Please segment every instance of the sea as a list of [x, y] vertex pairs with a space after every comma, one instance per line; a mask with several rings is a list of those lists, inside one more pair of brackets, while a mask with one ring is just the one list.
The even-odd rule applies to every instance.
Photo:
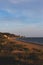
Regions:
[[23, 38], [18, 38], [18, 40], [26, 42], [29, 42], [37, 44], [43, 45], [43, 37], [21, 37]]

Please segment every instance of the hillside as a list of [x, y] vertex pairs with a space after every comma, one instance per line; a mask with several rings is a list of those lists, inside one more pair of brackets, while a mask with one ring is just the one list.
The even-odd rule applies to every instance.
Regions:
[[[7, 65], [43, 65], [43, 46], [41, 45], [34, 44], [30, 43], [23, 42], [21, 41], [17, 41], [16, 38], [20, 37], [18, 36], [13, 34], [7, 33], [0, 33], [0, 64]], [[6, 62], [6, 63], [5, 64], [5, 62]]]

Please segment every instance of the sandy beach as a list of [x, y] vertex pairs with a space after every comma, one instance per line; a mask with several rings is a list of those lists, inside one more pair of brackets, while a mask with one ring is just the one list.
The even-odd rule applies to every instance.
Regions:
[[[34, 43], [26, 42], [18, 40], [16, 39], [21, 37], [16, 36], [12, 36], [11, 34], [7, 35], [9, 34], [2, 34], [1, 32], [0, 37], [1, 35], [0, 42], [0, 64], [3, 65], [3, 64], [6, 65], [7, 62], [7, 65], [9, 64], [10, 65], [15, 65], [13, 64], [18, 65], [18, 64], [21, 65], [40, 65], [38, 64], [42, 65], [43, 63], [43, 45], [38, 44]], [[6, 63], [5, 64], [5, 62], [6, 62]]]

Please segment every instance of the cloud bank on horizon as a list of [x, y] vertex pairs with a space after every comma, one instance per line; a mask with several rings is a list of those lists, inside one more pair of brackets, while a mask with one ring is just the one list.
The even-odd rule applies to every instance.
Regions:
[[43, 37], [43, 0], [0, 0], [0, 31], [3, 32], [9, 32], [22, 35], [27, 36], [28, 36], [35, 37], [33, 36], [38, 37], [36, 36], [40, 37]]

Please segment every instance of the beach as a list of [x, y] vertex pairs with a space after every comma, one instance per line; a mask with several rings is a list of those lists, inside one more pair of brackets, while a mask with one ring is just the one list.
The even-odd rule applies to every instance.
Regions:
[[2, 64], [7, 65], [5, 64], [9, 65], [7, 64], [11, 65], [15, 65], [13, 64], [18, 65], [18, 64], [21, 65], [40, 65], [38, 64], [43, 65], [43, 45], [38, 44], [34, 43], [27, 42], [20, 40], [18, 40], [16, 39], [21, 37], [15, 36], [10, 35], [12, 34], [8, 35], [4, 35], [6, 34], [2, 35], [1, 33], [0, 37], [1, 35], [0, 42], [0, 64], [4, 65]]

